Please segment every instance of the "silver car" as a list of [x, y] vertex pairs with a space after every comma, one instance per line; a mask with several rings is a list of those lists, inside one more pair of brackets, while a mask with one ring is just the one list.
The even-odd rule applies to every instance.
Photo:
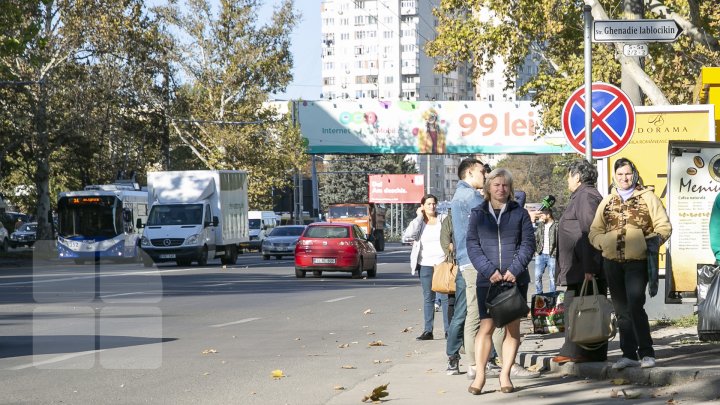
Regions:
[[261, 245], [261, 252], [264, 260], [268, 260], [274, 255], [278, 260], [282, 258], [282, 256], [294, 256], [295, 245], [302, 234], [306, 227], [305, 225], [285, 225], [276, 227], [266, 236]]

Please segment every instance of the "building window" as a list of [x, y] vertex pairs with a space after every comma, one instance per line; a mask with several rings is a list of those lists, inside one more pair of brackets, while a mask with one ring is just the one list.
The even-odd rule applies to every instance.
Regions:
[[494, 81], [493, 79], [489, 79], [487, 82], [487, 87], [490, 88], [494, 88]]
[[364, 17], [362, 16], [355, 16], [355, 18], [354, 22], [356, 26], [363, 25], [364, 23]]
[[335, 77], [326, 77], [324, 78], [323, 79], [323, 84], [326, 85], [334, 85], [335, 83]]
[[383, 34], [383, 38], [386, 39], [393, 39], [394, 37], [394, 32], [392, 31], [384, 31]]
[[356, 9], [363, 9], [365, 6], [365, 1], [361, 0], [354, 0], [355, 8]]
[[340, 25], [343, 26], [348, 26], [349, 24], [349, 19], [347, 18], [342, 18], [340, 21]]

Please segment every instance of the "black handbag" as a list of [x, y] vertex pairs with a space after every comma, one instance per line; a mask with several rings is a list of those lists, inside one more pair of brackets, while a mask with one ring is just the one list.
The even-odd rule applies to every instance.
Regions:
[[500, 328], [515, 320], [519, 319], [526, 316], [530, 310], [527, 303], [526, 297], [523, 297], [516, 283], [501, 282], [499, 283], [491, 284], [485, 303], [493, 320], [496, 327]]

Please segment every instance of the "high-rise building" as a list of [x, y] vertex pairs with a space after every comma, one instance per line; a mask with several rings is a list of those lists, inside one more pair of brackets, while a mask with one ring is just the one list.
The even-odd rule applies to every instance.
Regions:
[[431, 10], [439, 5], [439, 0], [325, 0], [321, 3], [322, 39], [322, 99], [350, 99], [374, 98], [396, 100], [473, 100], [475, 91], [470, 69], [463, 65], [450, 74], [441, 74], [434, 72], [434, 60], [425, 54], [424, 47], [427, 42], [435, 38], [437, 22]]

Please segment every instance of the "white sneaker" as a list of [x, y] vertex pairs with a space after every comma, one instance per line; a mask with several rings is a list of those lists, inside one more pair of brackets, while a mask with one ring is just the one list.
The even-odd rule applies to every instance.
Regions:
[[[620, 370], [624, 369], [628, 367], [636, 367], [640, 366], [640, 362], [636, 360], [629, 359], [629, 358], [622, 357], [614, 364], [613, 364], [612, 368], [616, 370]], [[654, 358], [653, 360], [653, 365], [654, 363]]]
[[474, 380], [476, 375], [476, 367], [474, 366], [468, 366], [468, 369], [466, 375], [469, 380]]
[[655, 367], [656, 363], [656, 361], [654, 357], [645, 356], [647, 357], [643, 357], [640, 363], [640, 367], [643, 368], [650, 368]]

